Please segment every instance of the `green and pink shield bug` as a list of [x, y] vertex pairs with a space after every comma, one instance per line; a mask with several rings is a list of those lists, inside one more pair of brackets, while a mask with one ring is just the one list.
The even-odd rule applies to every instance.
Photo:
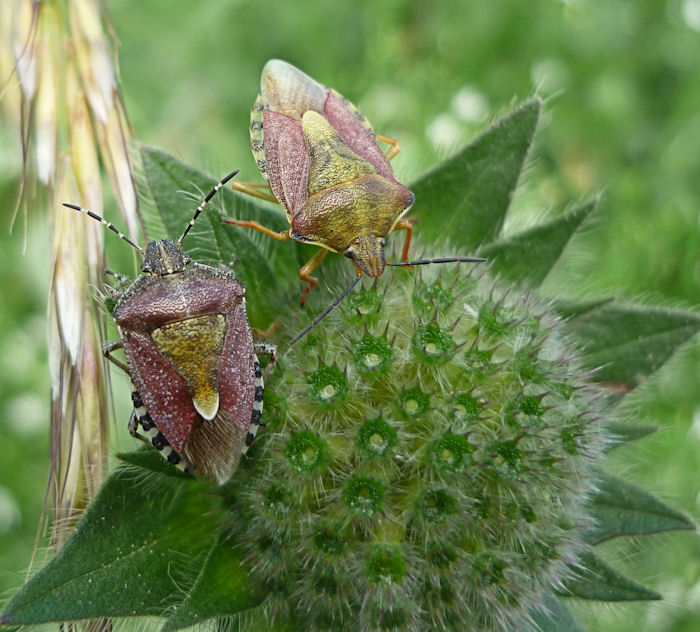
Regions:
[[[142, 274], [119, 295], [112, 314], [121, 338], [104, 346], [104, 355], [131, 376], [134, 409], [128, 426], [132, 435], [154, 445], [172, 465], [220, 484], [230, 478], [261, 424], [264, 386], [261, 368], [256, 353], [274, 353], [274, 348], [267, 345], [254, 345], [245, 307], [245, 289], [232, 272], [196, 263], [181, 249], [181, 243], [212, 196], [238, 172], [234, 172], [225, 178], [205, 197], [178, 241], [164, 239], [149, 242], [145, 251], [100, 216], [74, 205], [65, 204], [98, 220], [143, 254]], [[126, 365], [111, 354], [123, 348]], [[118, 275], [123, 282], [129, 280]]]
[[[234, 182], [235, 189], [266, 200], [279, 202], [285, 209], [290, 229], [277, 233], [254, 221], [224, 220], [228, 223], [255, 229], [281, 241], [292, 239], [319, 246], [320, 250], [300, 269], [299, 278], [307, 284], [301, 298], [302, 305], [308, 293], [318, 282], [311, 274], [329, 252], [341, 253], [353, 261], [358, 276], [331, 308], [349, 292], [363, 273], [378, 278], [387, 266], [407, 266], [464, 261], [485, 261], [481, 258], [463, 257], [408, 261], [408, 253], [413, 229], [411, 221], [405, 217], [414, 202], [414, 194], [396, 179], [389, 161], [400, 152], [399, 142], [376, 134], [364, 115], [347, 99], [332, 89], [322, 85], [289, 63], [272, 59], [264, 67], [261, 80], [261, 91], [251, 111], [250, 134], [253, 154], [267, 185]], [[406, 237], [399, 262], [386, 262], [384, 252], [388, 235], [396, 230], [406, 230]], [[384, 142], [390, 147], [385, 154], [378, 142]]]

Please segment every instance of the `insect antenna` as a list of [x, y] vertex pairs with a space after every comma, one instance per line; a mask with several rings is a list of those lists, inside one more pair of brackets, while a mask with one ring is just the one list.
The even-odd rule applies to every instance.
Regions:
[[92, 218], [100, 222], [119, 236], [124, 241], [140, 252], [142, 254], [144, 253], [143, 249], [136, 244], [128, 237], [122, 233], [110, 222], [109, 222], [102, 217], [90, 211], [79, 206], [67, 203], [63, 203], [64, 206], [86, 214]]
[[436, 263], [445, 263], [468, 262], [486, 262], [488, 259], [477, 257], [450, 257], [448, 258], [425, 259], [402, 262], [386, 262], [386, 266], [404, 266], [402, 267], [424, 265]]
[[105, 269], [104, 272], [105, 275], [114, 276], [121, 283], [129, 282], [130, 281], [129, 277], [125, 276], [110, 269]]
[[342, 294], [337, 297], [333, 303], [329, 306], [318, 316], [314, 319], [312, 323], [308, 326], [291, 341], [290, 346], [292, 346], [302, 338], [314, 327], [330, 313], [349, 293], [352, 290], [362, 277], [357, 275], [343, 292]]
[[178, 247], [193, 226], [201, 212], [214, 195], [230, 180], [236, 175], [238, 174], [239, 170], [235, 170], [220, 181], [209, 193], [204, 199], [195, 211], [194, 215], [181, 236], [177, 241]]

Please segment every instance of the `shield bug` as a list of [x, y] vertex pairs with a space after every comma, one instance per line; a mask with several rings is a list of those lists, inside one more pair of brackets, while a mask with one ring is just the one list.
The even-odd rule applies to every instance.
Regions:
[[[262, 71], [261, 90], [251, 112], [250, 132], [252, 151], [267, 185], [236, 182], [233, 189], [267, 200], [280, 203], [285, 209], [290, 229], [277, 233], [253, 221], [223, 220], [228, 223], [258, 230], [280, 241], [292, 239], [322, 247], [300, 270], [299, 278], [307, 283], [301, 298], [302, 306], [308, 293], [318, 282], [310, 275], [329, 251], [343, 254], [354, 262], [358, 278], [363, 272], [371, 277], [379, 277], [387, 266], [408, 266], [461, 261], [485, 261], [472, 257], [408, 261], [408, 253], [412, 232], [412, 222], [404, 217], [414, 202], [414, 194], [396, 179], [389, 161], [401, 151], [398, 141], [376, 134], [364, 115], [348, 100], [335, 91], [320, 84], [295, 67], [281, 60], [269, 60]], [[388, 234], [400, 230], [406, 231], [401, 261], [386, 263], [384, 251]], [[386, 154], [379, 145], [378, 140], [390, 146]], [[349, 286], [336, 303], [350, 291]]]
[[[222, 180], [204, 199], [178, 241], [164, 239], [149, 242], [145, 251], [100, 216], [69, 203], [64, 206], [86, 213], [101, 222], [142, 254], [141, 275], [123, 291], [117, 291], [118, 297], [112, 314], [121, 338], [104, 346], [105, 356], [128, 373], [131, 379], [134, 410], [128, 425], [132, 435], [152, 444], [173, 465], [221, 484], [231, 476], [252, 441], [261, 422], [263, 399], [263, 377], [256, 353], [275, 353], [269, 345], [254, 345], [247, 317], [243, 286], [231, 272], [196, 263], [181, 249], [181, 243], [205, 206], [217, 191], [238, 172], [234, 172]], [[126, 365], [111, 355], [116, 349], [124, 349]], [[123, 285], [128, 279], [118, 275]]]

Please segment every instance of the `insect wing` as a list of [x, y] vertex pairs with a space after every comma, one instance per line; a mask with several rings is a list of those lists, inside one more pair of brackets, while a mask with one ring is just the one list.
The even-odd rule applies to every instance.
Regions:
[[246, 439], [251, 423], [255, 393], [255, 356], [244, 304], [242, 303], [227, 315], [227, 331], [218, 371], [219, 395], [220, 400], [219, 411], [213, 420], [196, 424], [184, 446], [184, 455], [192, 463], [197, 474], [224, 483], [235, 470], [246, 445]]
[[300, 121], [304, 113], [309, 110], [314, 110], [323, 114], [323, 109], [328, 93], [328, 89], [292, 65], [281, 60], [274, 59], [267, 62], [262, 72], [261, 79], [261, 96], [265, 109], [274, 111], [296, 120]]
[[177, 372], [157, 347], [151, 337], [145, 332], [129, 330], [123, 330], [124, 347], [132, 381], [140, 394], [152, 419], [174, 450], [180, 452], [197, 419], [197, 413], [194, 407], [185, 381]]
[[224, 411], [241, 430], [244, 437], [250, 425], [255, 391], [255, 357], [251, 332], [249, 327], [244, 303], [240, 303], [231, 313], [227, 314], [227, 330], [224, 349], [218, 371], [220, 402], [220, 409]]
[[266, 109], [263, 113], [264, 146], [267, 180], [274, 195], [290, 216], [294, 216], [304, 205], [309, 197], [308, 186], [308, 176], [310, 161], [310, 156], [305, 143], [301, 125], [298, 121], [285, 115]]
[[359, 156], [371, 163], [381, 175], [391, 180], [396, 180], [384, 151], [378, 145], [374, 131], [359, 110], [346, 99], [333, 90], [329, 90], [322, 113], [344, 142]]

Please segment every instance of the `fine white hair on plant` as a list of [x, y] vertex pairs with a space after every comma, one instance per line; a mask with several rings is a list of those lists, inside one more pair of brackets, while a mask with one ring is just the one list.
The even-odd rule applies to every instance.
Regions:
[[355, 629], [459, 629], [464, 620], [481, 630], [535, 629], [527, 612], [540, 604], [544, 594], [566, 581], [589, 522], [583, 502], [594, 487], [593, 468], [607, 443], [603, 419], [609, 408], [607, 396], [589, 382], [558, 316], [534, 295], [495, 279], [485, 267], [443, 267], [414, 274], [395, 269], [349, 295], [344, 305], [283, 357], [281, 377], [269, 385], [285, 402], [260, 440], [256, 465], [240, 474], [236, 485], [245, 508], [232, 531], [251, 562], [252, 572], [268, 587], [267, 617], [298, 617], [314, 630], [351, 625]]

